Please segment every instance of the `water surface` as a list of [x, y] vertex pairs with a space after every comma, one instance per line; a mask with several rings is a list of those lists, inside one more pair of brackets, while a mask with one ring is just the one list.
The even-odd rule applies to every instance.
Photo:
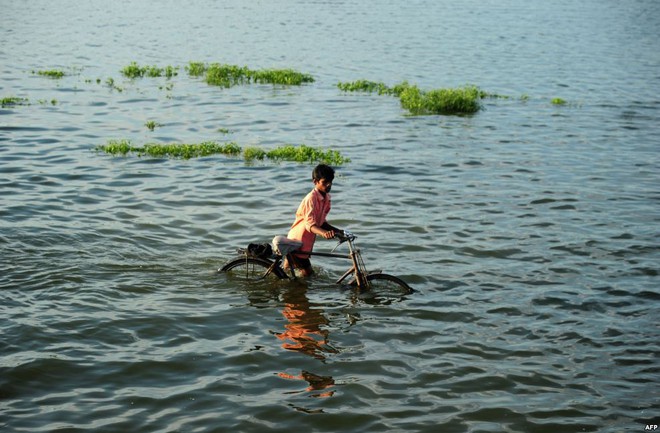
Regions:
[[[4, 431], [289, 431], [544, 432], [639, 431], [658, 414], [658, 240], [660, 85], [658, 43], [660, 10], [656, 2], [428, 2], [214, 2], [201, 0], [184, 7], [175, 2], [25, 2], [2, 0], [3, 24], [0, 30], [0, 97], [28, 97], [31, 105], [0, 108], [0, 287], [2, 323], [0, 370], [0, 425]], [[214, 272], [241, 246], [286, 233], [299, 201], [310, 188], [311, 164], [256, 162], [220, 156], [185, 161], [102, 155], [93, 149], [111, 139], [131, 139], [134, 143], [226, 141], [268, 149], [287, 143], [337, 149], [353, 161], [338, 169], [330, 221], [356, 232], [368, 266], [400, 276], [416, 288], [414, 295], [395, 301], [363, 296], [332, 284], [345, 265], [339, 261], [315, 261], [319, 276], [309, 281], [239, 286]], [[425, 89], [473, 84], [509, 99], [485, 99], [483, 110], [473, 116], [407, 116], [394, 97], [339, 92], [337, 81], [373, 79], [392, 85], [407, 80]], [[187, 76], [183, 68], [189, 61], [220, 62], [259, 68], [291, 68], [314, 75], [316, 83], [300, 87], [260, 85], [219, 89]], [[118, 72], [130, 63], [181, 66], [176, 78], [127, 80]], [[57, 68], [68, 73], [61, 81], [37, 76], [31, 71]], [[144, 125], [150, 119], [164, 125], [151, 132]], [[318, 241], [318, 250], [331, 249], [334, 243]], [[550, 103], [558, 96], [569, 102], [562, 107]], [[105, 84], [112, 77], [122, 92]]]

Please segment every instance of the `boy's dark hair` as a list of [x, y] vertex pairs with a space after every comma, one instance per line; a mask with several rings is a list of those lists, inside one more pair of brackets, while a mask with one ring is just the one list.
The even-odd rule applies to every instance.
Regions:
[[333, 181], [335, 174], [335, 172], [333, 168], [325, 164], [318, 164], [314, 169], [312, 175], [312, 179], [317, 181], [322, 179], [326, 179], [328, 181]]

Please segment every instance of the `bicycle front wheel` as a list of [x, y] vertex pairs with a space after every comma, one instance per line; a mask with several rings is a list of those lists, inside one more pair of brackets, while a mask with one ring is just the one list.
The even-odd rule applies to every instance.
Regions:
[[283, 270], [278, 266], [273, 267], [273, 262], [269, 260], [255, 257], [239, 257], [225, 264], [219, 271], [225, 273], [231, 278], [247, 281], [257, 281], [270, 278], [275, 279], [283, 279], [287, 277]]
[[400, 296], [412, 293], [414, 290], [405, 282], [399, 278], [392, 275], [381, 273], [373, 273], [375, 274], [370, 274], [366, 277], [371, 287], [372, 292], [378, 296]]

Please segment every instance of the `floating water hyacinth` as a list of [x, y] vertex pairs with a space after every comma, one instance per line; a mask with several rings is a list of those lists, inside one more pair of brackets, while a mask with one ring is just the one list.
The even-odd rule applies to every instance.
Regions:
[[189, 66], [186, 68], [191, 76], [205, 76], [205, 81], [209, 84], [228, 88], [233, 86], [253, 83], [266, 84], [293, 85], [301, 85], [305, 83], [310, 83], [315, 81], [313, 76], [290, 69], [273, 69], [253, 70], [245, 66], [230, 65], [215, 63], [208, 65], [197, 62], [190, 62]]
[[145, 122], [145, 126], [151, 131], [155, 131], [153, 130], [157, 127], [163, 126], [163, 125], [155, 121], [150, 121], [152, 120]]
[[350, 159], [341, 155], [337, 150], [319, 150], [303, 144], [299, 146], [289, 145], [282, 146], [270, 151], [266, 152], [266, 157], [272, 160], [281, 160], [294, 161], [304, 163], [322, 162], [333, 165], [341, 165], [350, 162]]
[[133, 62], [121, 70], [121, 73], [128, 78], [156, 77], [162, 77], [171, 78], [178, 75], [178, 67], [168, 66], [162, 68], [157, 66], [139, 66], [137, 62]]
[[407, 109], [412, 115], [442, 114], [474, 114], [481, 108], [480, 99], [489, 95], [474, 86], [466, 86], [458, 88], [438, 89], [427, 91], [423, 91], [415, 85], [411, 85], [406, 81], [391, 87], [381, 82], [376, 82], [365, 80], [359, 80], [351, 82], [341, 82], [337, 85], [339, 89], [349, 92], [376, 92], [382, 95], [389, 95], [399, 97], [403, 108]]
[[323, 162], [334, 165], [340, 165], [350, 162], [349, 158], [345, 157], [335, 150], [319, 150], [303, 144], [299, 146], [285, 145], [269, 151], [263, 150], [257, 147], [250, 147], [243, 149], [237, 144], [233, 142], [226, 143], [206, 142], [195, 144], [184, 144], [178, 143], [162, 144], [150, 143], [143, 146], [134, 146], [130, 140], [111, 140], [105, 145], [97, 146], [95, 150], [118, 156], [126, 156], [130, 154], [134, 154], [140, 157], [145, 156], [168, 158], [186, 159], [221, 154], [231, 156], [238, 156], [242, 154], [245, 160], [249, 161], [269, 159], [275, 161], [291, 161], [305, 163]]
[[415, 86], [406, 88], [401, 94], [400, 97], [402, 107], [410, 111], [411, 115], [442, 114], [448, 115], [453, 114], [473, 114], [480, 110], [481, 106], [479, 101], [481, 96], [479, 89], [475, 86], [466, 86], [461, 88], [449, 89], [437, 89], [429, 91], [422, 91]]
[[[304, 83], [310, 83], [315, 81], [313, 76], [290, 69], [266, 69], [256, 70], [243, 66], [215, 63], [191, 62], [185, 68], [189, 75], [193, 77], [204, 77], [207, 84], [225, 87], [254, 83], [265, 84], [294, 85], [300, 85]], [[128, 78], [159, 77], [163, 76], [170, 78], [178, 74], [178, 67], [168, 66], [163, 68], [156, 66], [141, 66], [135, 61], [121, 70], [122, 74]]]
[[111, 140], [105, 145], [98, 146], [95, 150], [104, 152], [112, 155], [123, 156], [130, 154], [135, 154], [138, 156], [165, 157], [170, 158], [189, 159], [195, 157], [209, 156], [216, 154], [235, 155], [240, 154], [241, 150], [237, 144], [232, 142], [222, 144], [215, 142], [205, 142], [197, 144], [192, 144], [174, 143], [164, 144], [150, 143], [143, 146], [134, 146], [130, 140]]
[[185, 68], [190, 76], [197, 77], [201, 76], [205, 74], [207, 69], [207, 65], [205, 63], [199, 62], [194, 62], [190, 61], [188, 66]]
[[31, 71], [35, 74], [46, 77], [56, 79], [64, 78], [65, 74], [62, 70], [50, 69], [52, 70], [47, 70]]
[[27, 98], [23, 98], [19, 97], [9, 96], [10, 97], [5, 97], [1, 99], [0, 100], [0, 106], [5, 107], [7, 107], [19, 105], [29, 105], [29, 101]]
[[405, 81], [392, 87], [387, 86], [385, 83], [366, 80], [358, 80], [351, 82], [341, 82], [336, 85], [341, 90], [347, 92], [367, 92], [371, 93], [376, 92], [381, 95], [386, 95], [399, 96], [407, 88], [411, 86]]

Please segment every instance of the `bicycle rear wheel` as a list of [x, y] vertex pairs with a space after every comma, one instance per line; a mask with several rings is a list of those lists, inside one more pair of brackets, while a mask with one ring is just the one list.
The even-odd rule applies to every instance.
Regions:
[[258, 281], [266, 279], [284, 279], [288, 277], [281, 268], [276, 266], [269, 272], [274, 262], [267, 259], [252, 257], [239, 257], [225, 264], [219, 271], [226, 273], [231, 278], [246, 281]]
[[405, 282], [399, 278], [392, 275], [381, 273], [373, 273], [375, 274], [370, 274], [366, 277], [371, 287], [371, 291], [377, 296], [401, 296], [412, 293], [414, 290]]

